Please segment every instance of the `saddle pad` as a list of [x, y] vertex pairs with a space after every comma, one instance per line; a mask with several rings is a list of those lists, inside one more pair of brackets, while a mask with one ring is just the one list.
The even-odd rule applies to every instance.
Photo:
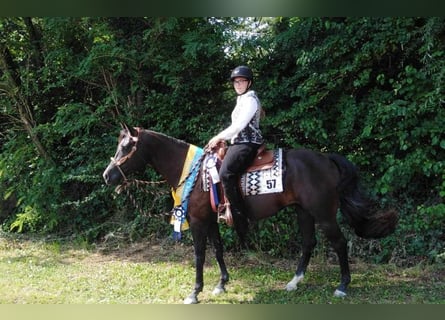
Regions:
[[274, 193], [278, 193], [283, 191], [283, 184], [282, 149], [281, 148], [274, 150], [274, 164], [271, 168], [253, 171], [243, 174], [240, 180], [241, 189], [242, 193], [246, 196], [263, 194]]

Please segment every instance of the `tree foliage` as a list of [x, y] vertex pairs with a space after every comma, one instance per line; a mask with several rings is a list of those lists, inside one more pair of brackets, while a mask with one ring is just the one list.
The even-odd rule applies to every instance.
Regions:
[[[445, 118], [444, 97], [444, 61], [445, 27], [443, 19], [435, 18], [422, 19], [412, 18], [358, 18], [306, 19], [290, 18], [277, 22], [273, 52], [258, 72], [272, 76], [259, 91], [267, 94], [266, 105], [270, 106], [267, 120], [268, 136], [277, 136], [273, 141], [290, 146], [302, 146], [344, 154], [359, 166], [369, 191], [384, 203], [390, 203], [398, 207], [402, 217], [397, 235], [401, 241], [394, 241], [394, 245], [414, 253], [413, 246], [433, 256], [443, 251], [445, 210], [443, 205], [445, 162], [445, 138], [443, 132]], [[270, 65], [279, 66], [270, 72]]]
[[[203, 146], [213, 134], [228, 124], [234, 98], [227, 80], [230, 69], [237, 65], [247, 63], [255, 70], [255, 86], [266, 112], [262, 127], [269, 146], [302, 147], [344, 154], [358, 166], [369, 193], [384, 205], [396, 206], [402, 216], [396, 235], [378, 242], [379, 250], [375, 252], [375, 243], [365, 245], [351, 235], [358, 254], [372, 255], [378, 260], [427, 256], [432, 259], [444, 254], [445, 198], [444, 72], [445, 20], [440, 18], [182, 18], [22, 18], [0, 18], [0, 193], [2, 197], [0, 217], [4, 229], [15, 231], [86, 235], [93, 241], [118, 228], [135, 236], [169, 230], [164, 221], [143, 218], [124, 197], [111, 197], [111, 190], [103, 185], [101, 174], [114, 150], [120, 121], [152, 129]], [[259, 248], [278, 254], [293, 254], [298, 230], [293, 214], [287, 210], [272, 219], [258, 223], [253, 234]], [[142, 201], [155, 212], [169, 211], [168, 190], [158, 187], [166, 193]], [[227, 246], [233, 242], [233, 231], [223, 228]], [[146, 179], [157, 180], [156, 173], [147, 170]]]

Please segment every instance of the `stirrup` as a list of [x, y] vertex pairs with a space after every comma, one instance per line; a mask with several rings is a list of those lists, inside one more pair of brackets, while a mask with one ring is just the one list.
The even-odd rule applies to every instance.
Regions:
[[230, 207], [230, 204], [227, 202], [223, 204], [220, 204], [218, 207], [217, 217], [217, 221], [219, 224], [222, 220], [223, 221], [229, 226], [233, 226], [233, 219]]

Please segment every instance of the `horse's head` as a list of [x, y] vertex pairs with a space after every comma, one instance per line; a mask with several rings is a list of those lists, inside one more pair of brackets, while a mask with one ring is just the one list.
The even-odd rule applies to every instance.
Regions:
[[107, 185], [116, 185], [127, 180], [127, 175], [145, 169], [145, 162], [141, 153], [141, 150], [138, 150], [138, 144], [140, 137], [140, 129], [138, 128], [129, 127], [126, 125], [122, 125], [123, 128], [120, 133], [117, 149], [114, 157], [111, 158], [111, 161], [103, 173], [103, 177]]

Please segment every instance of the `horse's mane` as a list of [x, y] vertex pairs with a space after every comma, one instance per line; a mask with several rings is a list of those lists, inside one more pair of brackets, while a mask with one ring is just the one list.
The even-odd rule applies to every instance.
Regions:
[[187, 146], [192, 145], [192, 144], [180, 139], [170, 136], [166, 134], [151, 130], [147, 129], [141, 129], [151, 135], [157, 136], [170, 141], [179, 146]]

